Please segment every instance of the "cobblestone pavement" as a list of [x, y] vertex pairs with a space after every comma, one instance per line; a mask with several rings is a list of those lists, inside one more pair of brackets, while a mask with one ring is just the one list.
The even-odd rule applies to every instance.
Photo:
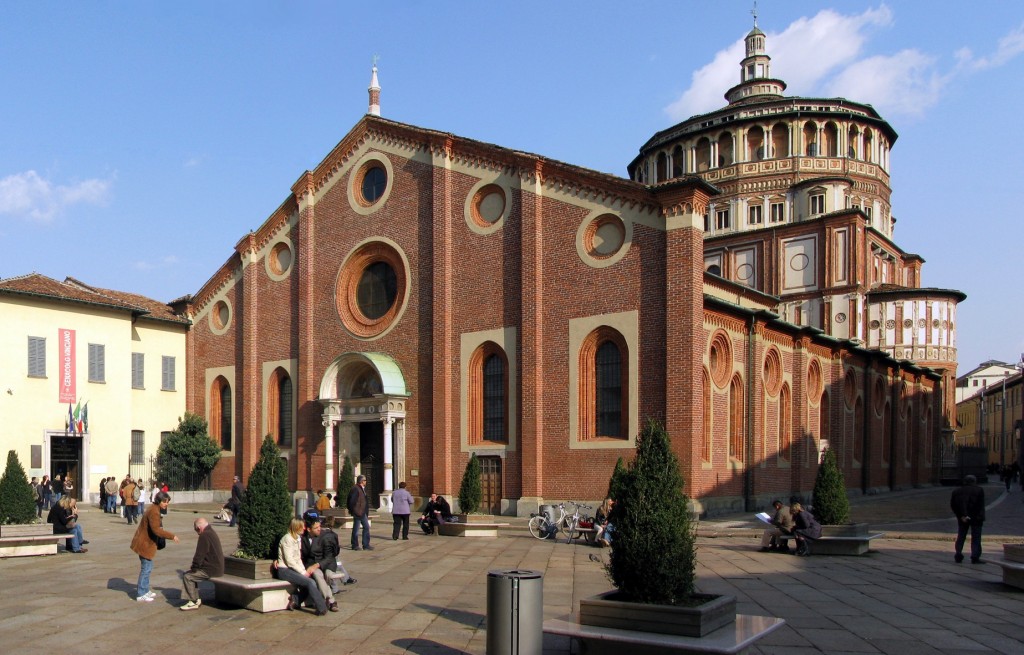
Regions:
[[[342, 611], [318, 618], [308, 611], [264, 614], [216, 605], [209, 586], [202, 586], [203, 605], [199, 611], [181, 612], [180, 572], [189, 565], [196, 541], [190, 525], [196, 515], [212, 516], [213, 505], [173, 506], [165, 524], [182, 538], [158, 554], [152, 580], [157, 602], [140, 604], [133, 599], [139, 563], [128, 547], [134, 527], [95, 508], [84, 509], [82, 519], [90, 553], [0, 560], [0, 652], [205, 654], [260, 653], [356, 653], [483, 654], [486, 650], [486, 578], [488, 570], [529, 569], [544, 573], [544, 617], [553, 618], [577, 610], [579, 599], [610, 588], [600, 565], [589, 558], [602, 552], [585, 545], [544, 542], [530, 538], [522, 519], [508, 519], [512, 525], [496, 539], [465, 539], [411, 535], [410, 541], [390, 541], [390, 521], [376, 521], [373, 530], [375, 551], [343, 553], [344, 561], [359, 582], [337, 597]], [[752, 648], [751, 653], [798, 655], [809, 653], [891, 653], [899, 655], [973, 653], [1024, 653], [1024, 592], [1002, 585], [998, 565], [954, 564], [952, 557], [953, 520], [948, 514], [949, 488], [937, 487], [858, 498], [851, 503], [854, 516], [887, 533], [866, 557], [797, 557], [757, 552], [757, 522], [747, 515], [701, 521], [698, 542], [698, 585], [703, 592], [735, 594], [740, 613], [779, 616], [788, 623]], [[988, 485], [989, 519], [986, 524], [985, 557], [998, 557], [1001, 543], [1024, 541], [1024, 494]], [[543, 653], [571, 653], [567, 639], [548, 637]], [[227, 552], [237, 541], [235, 529], [213, 522]]]

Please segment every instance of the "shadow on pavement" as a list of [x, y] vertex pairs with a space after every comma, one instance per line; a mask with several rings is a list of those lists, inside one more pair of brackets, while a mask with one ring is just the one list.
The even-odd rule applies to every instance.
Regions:
[[427, 639], [397, 639], [390, 642], [396, 646], [402, 648], [406, 651], [412, 653], [417, 653], [423, 655], [470, 655], [465, 651], [458, 649]]
[[486, 617], [482, 614], [420, 603], [416, 603], [416, 607], [436, 613], [440, 617], [442, 617], [472, 628], [481, 628]]

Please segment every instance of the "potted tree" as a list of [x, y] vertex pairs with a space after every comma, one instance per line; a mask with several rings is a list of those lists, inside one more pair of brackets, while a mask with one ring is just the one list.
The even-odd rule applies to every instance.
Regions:
[[262, 443], [259, 459], [250, 474], [246, 491], [239, 509], [239, 548], [230, 556], [225, 556], [225, 573], [252, 579], [272, 578], [271, 563], [276, 557], [278, 542], [287, 530], [293, 513], [287, 482], [287, 470], [285, 461], [281, 459], [279, 449], [269, 433]]
[[822, 459], [817, 472], [813, 493], [812, 512], [817, 520], [822, 526], [822, 539], [813, 543], [812, 550], [815, 554], [842, 555], [861, 555], [868, 551], [871, 537], [867, 523], [850, 523], [850, 507], [843, 474], [838, 465], [837, 456], [833, 450], [827, 448], [822, 455]]
[[715, 596], [698, 593], [695, 588], [696, 549], [688, 499], [683, 490], [683, 480], [666, 431], [661, 423], [649, 419], [638, 437], [635, 457], [627, 468], [617, 470], [610, 487], [618, 495], [610, 520], [615, 529], [607, 571], [616, 590], [580, 601], [580, 623], [586, 625], [699, 637], [735, 621], [736, 599], [731, 596]]
[[475, 513], [479, 508], [482, 497], [481, 484], [481, 472], [479, 462], [474, 452], [465, 469], [458, 496], [459, 522], [466, 522], [469, 514]]
[[0, 547], [0, 557], [57, 553], [56, 543], [35, 545], [30, 541], [18, 541], [17, 537], [31, 537], [53, 534], [53, 526], [43, 522], [37, 522], [35, 494], [15, 450], [11, 450], [8, 454], [6, 466], [0, 481], [0, 538], [8, 538]]

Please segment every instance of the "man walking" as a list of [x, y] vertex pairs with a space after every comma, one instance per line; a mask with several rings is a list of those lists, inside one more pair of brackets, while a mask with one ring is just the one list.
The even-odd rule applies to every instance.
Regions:
[[964, 485], [954, 490], [951, 497], [951, 508], [958, 520], [958, 532], [955, 544], [955, 560], [958, 564], [964, 560], [962, 552], [969, 529], [971, 534], [971, 562], [975, 564], [982, 563], [982, 529], [985, 518], [985, 501], [984, 490], [976, 484], [976, 477], [972, 475], [965, 476]]
[[179, 608], [183, 611], [197, 610], [202, 604], [198, 591], [198, 583], [203, 580], [222, 576], [224, 572], [224, 560], [221, 544], [218, 536], [205, 518], [199, 518], [194, 521], [194, 528], [198, 536], [196, 550], [189, 570], [182, 574], [184, 592], [189, 601]]
[[359, 535], [360, 525], [362, 528], [362, 550], [374, 550], [370, 544], [369, 523], [367, 515], [369, 507], [368, 500], [365, 492], [366, 480], [365, 475], [359, 475], [348, 496], [347, 507], [354, 520], [351, 535], [351, 550], [360, 550], [359, 543]]

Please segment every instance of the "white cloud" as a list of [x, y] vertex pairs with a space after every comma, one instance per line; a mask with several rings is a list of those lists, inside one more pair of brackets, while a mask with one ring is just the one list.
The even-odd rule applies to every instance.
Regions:
[[963, 48], [956, 53], [959, 63], [959, 68], [971, 71], [980, 71], [1004, 65], [1024, 51], [1024, 23], [1000, 39], [996, 51], [989, 57], [975, 58], [969, 48]]
[[883, 110], [884, 114], [919, 115], [938, 101], [942, 90], [950, 79], [950, 75], [942, 76], [935, 71], [935, 59], [913, 49], [902, 51], [892, 56], [876, 56], [855, 62], [833, 77], [825, 89], [825, 96], [843, 96], [861, 102], [867, 102]]
[[[861, 52], [872, 28], [889, 26], [892, 22], [892, 13], [885, 5], [851, 16], [842, 15], [832, 10], [823, 10], [811, 18], [800, 18], [779, 34], [767, 34], [767, 52], [772, 58], [772, 76], [787, 81], [787, 95], [807, 95], [813, 93], [817, 84], [834, 70], [854, 60]], [[682, 120], [692, 115], [714, 110], [722, 106], [724, 92], [740, 82], [740, 61], [744, 55], [744, 42], [740, 39], [717, 53], [713, 61], [695, 72], [692, 77], [691, 85], [680, 98], [668, 106], [665, 110], [673, 120]]]
[[91, 179], [70, 185], [55, 184], [48, 179], [41, 177], [34, 169], [25, 172], [10, 175], [0, 180], [0, 214], [8, 214], [42, 223], [49, 222], [66, 208], [78, 204], [101, 205], [108, 200], [112, 180]]

